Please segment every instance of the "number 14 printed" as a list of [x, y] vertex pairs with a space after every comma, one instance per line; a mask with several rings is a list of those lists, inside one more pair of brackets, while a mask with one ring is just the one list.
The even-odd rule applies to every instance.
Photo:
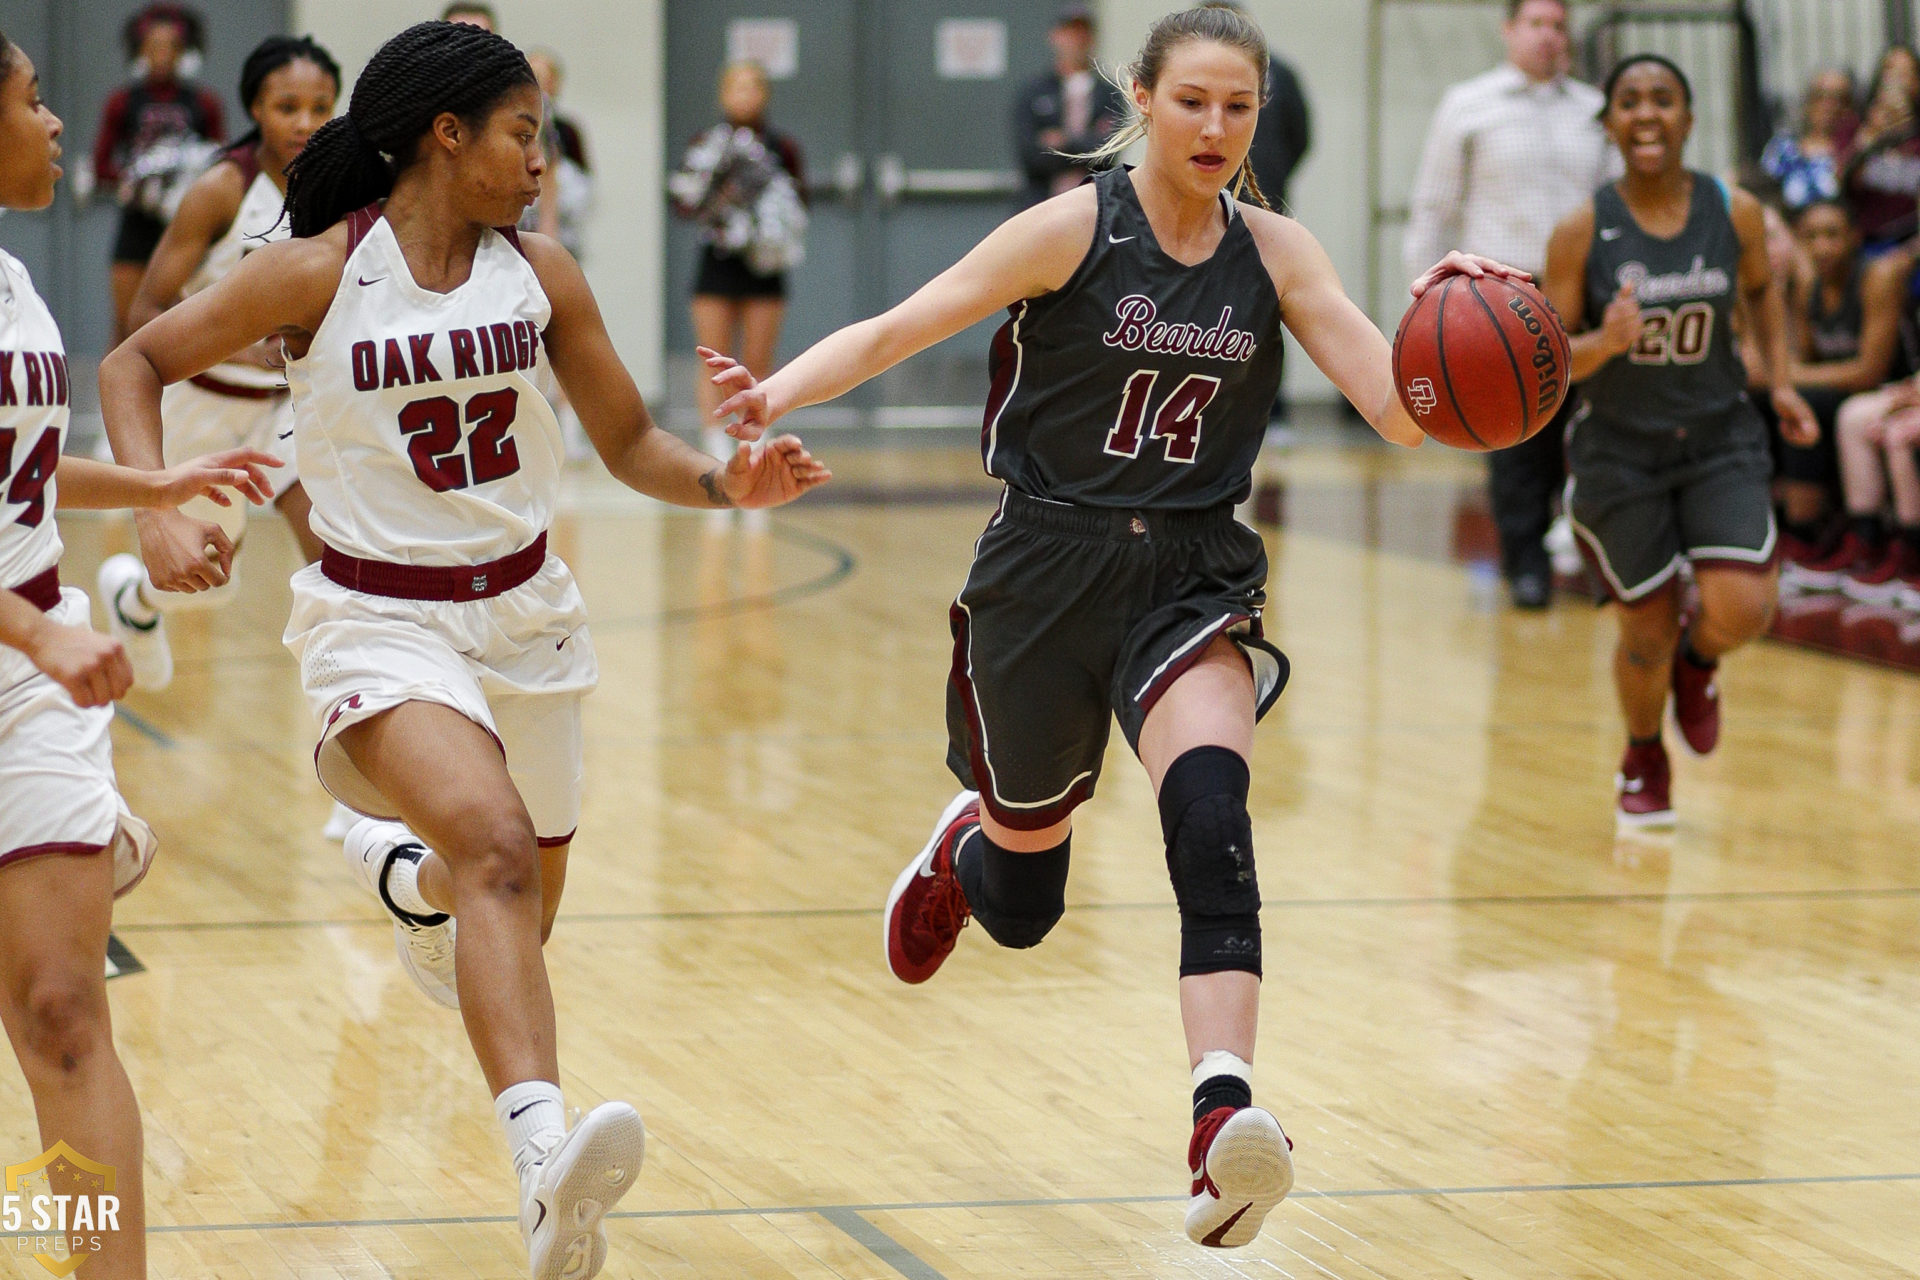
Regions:
[[1197, 456], [1204, 410], [1221, 386], [1220, 378], [1190, 373], [1161, 404], [1152, 417], [1151, 427], [1143, 435], [1152, 393], [1160, 371], [1143, 368], [1128, 377], [1117, 421], [1107, 437], [1104, 453], [1127, 458], [1138, 458], [1147, 437], [1163, 439], [1166, 461], [1191, 465]]

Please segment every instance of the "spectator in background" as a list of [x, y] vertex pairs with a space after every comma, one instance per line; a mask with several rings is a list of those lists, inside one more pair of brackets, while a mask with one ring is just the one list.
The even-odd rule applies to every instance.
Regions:
[[[1269, 49], [1266, 92], [1248, 161], [1257, 182], [1275, 210], [1289, 213], [1288, 189], [1292, 174], [1311, 148], [1311, 117], [1299, 80], [1294, 70], [1275, 53]], [[1288, 439], [1284, 425], [1287, 414], [1284, 382], [1272, 410], [1268, 444], [1282, 444]], [[1246, 12], [1242, 0], [1207, 0], [1207, 7], [1221, 7]]]
[[[794, 140], [771, 130], [766, 122], [771, 90], [764, 70], [753, 62], [736, 62], [723, 68], [718, 92], [724, 120], [695, 139], [668, 185], [676, 212], [701, 223], [703, 245], [692, 297], [692, 323], [699, 344], [737, 359], [759, 379], [771, 373], [784, 314], [788, 269], [802, 260], [806, 219], [800, 195], [804, 188], [801, 152]], [[712, 418], [724, 394], [709, 381], [703, 370], [698, 382], [704, 444], [715, 456], [731, 456], [733, 443]]]
[[560, 113], [557, 101], [564, 79], [564, 68], [554, 51], [537, 47], [526, 55], [543, 95], [542, 145], [547, 159], [549, 177], [543, 177], [541, 200], [530, 214], [538, 220], [531, 228], [556, 237], [577, 259], [582, 258], [584, 222], [592, 204], [593, 185], [582, 132], [574, 120]]
[[[1787, 275], [1792, 379], [1822, 425], [1821, 439], [1812, 446], [1794, 446], [1781, 436], [1764, 379], [1756, 382], [1750, 397], [1770, 427], [1776, 473], [1775, 494], [1782, 510], [1780, 547], [1784, 573], [1830, 553], [1839, 531], [1828, 531], [1829, 515], [1838, 508], [1841, 490], [1837, 446], [1839, 409], [1848, 396], [1876, 389], [1888, 380], [1900, 345], [1899, 331], [1912, 259], [1902, 252], [1868, 262], [1861, 259], [1859, 238], [1842, 201], [1821, 198], [1796, 213], [1792, 226], [1802, 266]], [[1748, 351], [1749, 370], [1765, 366], [1758, 352]]]
[[1781, 130], [1764, 149], [1760, 163], [1762, 170], [1779, 185], [1787, 211], [1795, 212], [1819, 200], [1833, 200], [1840, 196], [1839, 161], [1848, 150], [1859, 124], [1852, 73], [1839, 69], [1822, 72], [1810, 81], [1797, 130]]
[[1869, 94], [1864, 120], [1841, 166], [1841, 185], [1868, 258], [1890, 250], [1912, 237], [1920, 226], [1916, 203], [1920, 198], [1920, 59], [1909, 46], [1895, 45], [1883, 55]]
[[[1598, 118], [1604, 104], [1601, 92], [1565, 74], [1570, 48], [1567, 5], [1561, 0], [1510, 0], [1503, 32], [1508, 58], [1500, 67], [1448, 89], [1432, 121], [1415, 187], [1403, 254], [1410, 280], [1453, 249], [1495, 258], [1539, 275], [1544, 266], [1548, 241], [1558, 221], [1586, 201], [1606, 178], [1614, 161]], [[1489, 454], [1491, 502], [1501, 541], [1502, 567], [1514, 605], [1526, 609], [1545, 608], [1551, 600], [1552, 566], [1544, 541], [1553, 520], [1552, 504], [1564, 481], [1563, 434], [1575, 398], [1570, 396], [1559, 417], [1525, 444]]]
[[1015, 114], [1015, 144], [1026, 180], [1025, 204], [1030, 206], [1082, 184], [1092, 175], [1093, 167], [1073, 157], [1095, 151], [1120, 124], [1126, 109], [1120, 89], [1098, 74], [1091, 61], [1096, 30], [1089, 9], [1075, 5], [1059, 11], [1048, 38], [1054, 53], [1054, 69], [1030, 82], [1023, 90]]
[[137, 11], [122, 29], [126, 55], [133, 64], [134, 82], [115, 90], [106, 100], [92, 154], [93, 177], [98, 184], [114, 186], [122, 214], [112, 253], [110, 276], [116, 344], [127, 335], [127, 314], [149, 260], [184, 191], [215, 156], [224, 136], [223, 110], [216, 94], [184, 77], [183, 61], [204, 49], [204, 26], [199, 14], [182, 5], [156, 2]]
[[460, 23], [478, 27], [489, 32], [498, 32], [499, 26], [495, 13], [489, 5], [482, 3], [452, 3], [444, 9], [441, 16], [442, 21]]

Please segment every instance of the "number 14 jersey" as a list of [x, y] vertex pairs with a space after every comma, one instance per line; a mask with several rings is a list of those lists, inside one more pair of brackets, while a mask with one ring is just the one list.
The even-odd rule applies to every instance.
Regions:
[[326, 544], [358, 558], [421, 565], [464, 565], [499, 559], [532, 543], [554, 518], [563, 448], [556, 417], [541, 389], [551, 378], [541, 340], [552, 308], [512, 232], [483, 232], [468, 281], [443, 295], [418, 286], [378, 205], [349, 215], [349, 250], [338, 291], [305, 356], [287, 363], [299, 474], [313, 504], [312, 528]]
[[1280, 380], [1282, 353], [1280, 304], [1255, 240], [1230, 195], [1221, 194], [1226, 230], [1211, 258], [1189, 267], [1163, 253], [1134, 191], [1130, 170], [1116, 167], [1095, 179], [1098, 221], [1088, 254], [1062, 289], [1016, 303], [993, 341], [982, 447], [987, 473], [1034, 497], [1097, 507], [1198, 509], [1245, 498]]

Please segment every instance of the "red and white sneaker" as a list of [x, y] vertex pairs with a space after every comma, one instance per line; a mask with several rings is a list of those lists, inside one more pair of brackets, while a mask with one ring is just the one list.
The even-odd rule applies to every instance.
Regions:
[[1824, 554], [1795, 564], [1791, 575], [1796, 584], [1804, 589], [1821, 590], [1838, 590], [1856, 566], [1864, 567], [1872, 563], [1876, 556], [1876, 550], [1850, 529]]
[[890, 892], [883, 918], [883, 944], [888, 966], [898, 980], [916, 985], [930, 978], [953, 950], [960, 932], [970, 920], [970, 908], [954, 873], [953, 856], [960, 842], [980, 825], [978, 792], [961, 791], [942, 812], [925, 847], [899, 874]]
[[1683, 644], [1674, 655], [1671, 665], [1672, 709], [1684, 742], [1695, 755], [1706, 756], [1716, 747], [1720, 729], [1720, 705], [1717, 675], [1718, 662], [1700, 664], [1688, 658]]
[[1840, 583], [1841, 592], [1850, 599], [1861, 603], [1880, 604], [1894, 604], [1899, 597], [1902, 573], [1908, 568], [1909, 551], [1904, 539], [1896, 537], [1889, 542], [1881, 555], [1870, 561], [1858, 564]]
[[1189, 1169], [1193, 1179], [1184, 1230], [1192, 1241], [1207, 1247], [1232, 1248], [1250, 1243], [1258, 1234], [1266, 1215], [1287, 1196], [1293, 1185], [1292, 1143], [1271, 1113], [1256, 1107], [1219, 1107], [1198, 1120], [1189, 1146]]
[[1672, 827], [1676, 821], [1670, 799], [1671, 783], [1670, 764], [1663, 744], [1657, 741], [1643, 745], [1629, 744], [1616, 778], [1618, 827], [1630, 829]]

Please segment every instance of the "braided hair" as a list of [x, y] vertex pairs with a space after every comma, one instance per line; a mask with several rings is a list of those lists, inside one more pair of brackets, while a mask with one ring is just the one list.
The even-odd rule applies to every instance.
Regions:
[[[297, 61], [308, 61], [332, 79], [337, 95], [342, 79], [339, 66], [329, 53], [309, 36], [274, 35], [264, 40], [248, 55], [241, 72], [238, 100], [250, 112], [261, 94], [266, 80], [271, 74]], [[257, 124], [229, 147], [229, 152], [259, 144], [261, 133]]]
[[390, 195], [397, 175], [414, 161], [418, 142], [441, 113], [451, 113], [478, 130], [495, 104], [513, 89], [537, 84], [521, 51], [505, 38], [471, 25], [430, 21], [415, 24], [388, 40], [369, 60], [355, 84], [348, 110], [316, 131], [289, 167], [286, 205], [294, 237], [320, 235], [347, 213]]

